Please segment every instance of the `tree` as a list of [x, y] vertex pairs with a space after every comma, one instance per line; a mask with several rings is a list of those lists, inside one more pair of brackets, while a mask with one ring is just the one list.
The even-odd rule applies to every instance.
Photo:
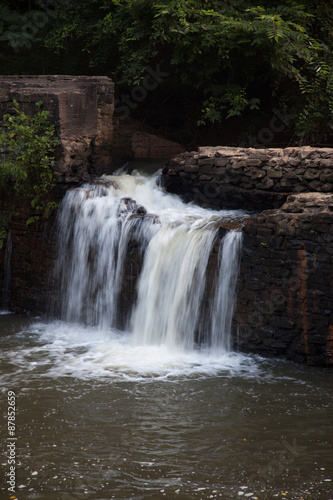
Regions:
[[[136, 116], [166, 128], [167, 124], [179, 134], [184, 123], [191, 122], [191, 135], [198, 124], [201, 132], [211, 124], [215, 127], [242, 116], [247, 124], [265, 115], [270, 115], [274, 106], [287, 106], [290, 114], [295, 115], [294, 129], [300, 143], [328, 141], [332, 135], [332, 42], [331, 31], [333, 13], [328, 3], [322, 0], [318, 2], [290, 0], [261, 0], [259, 5], [255, 0], [83, 0], [57, 3], [58, 7], [48, 19], [48, 24], [35, 33], [35, 40], [24, 40], [36, 47], [42, 43], [45, 50], [51, 55], [50, 62], [57, 71], [62, 68], [65, 73], [106, 74], [114, 79], [120, 98], [129, 94], [147, 78], [147, 67], [153, 70], [158, 67], [168, 75], [153, 92], [149, 92], [143, 103], [131, 108]], [[7, 23], [2, 35], [3, 44], [10, 29]], [[53, 62], [55, 53], [63, 55], [60, 62]], [[34, 9], [41, 9], [36, 2]]]

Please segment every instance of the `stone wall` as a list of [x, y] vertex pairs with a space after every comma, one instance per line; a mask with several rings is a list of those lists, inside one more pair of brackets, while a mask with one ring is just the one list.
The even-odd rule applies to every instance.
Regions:
[[[52, 308], [52, 299], [55, 295], [55, 286], [53, 273], [56, 256], [54, 218], [47, 219], [38, 226], [26, 226], [26, 217], [17, 216], [13, 218], [10, 231], [11, 237], [10, 284], [9, 289], [3, 291], [0, 297], [0, 308], [8, 308], [13, 311], [35, 315], [49, 313]], [[0, 285], [2, 285], [5, 272], [4, 248], [0, 255]], [[6, 294], [6, 301], [2, 300]]]
[[108, 77], [38, 76], [0, 76], [0, 117], [5, 113], [11, 112], [13, 98], [18, 101], [22, 110], [28, 114], [33, 114], [37, 111], [36, 102], [43, 101], [43, 109], [49, 110], [51, 119], [55, 126], [61, 145], [56, 152], [56, 164], [55, 169], [60, 181], [67, 182], [78, 182], [88, 179], [91, 174], [98, 174], [112, 171], [112, 152], [114, 97], [114, 84]]
[[[219, 241], [228, 229], [240, 229], [243, 233], [243, 247], [238, 288], [237, 304], [233, 324], [234, 348], [243, 351], [284, 358], [312, 365], [333, 365], [333, 282], [331, 278], [333, 270], [333, 194], [306, 193], [289, 196], [288, 200], [280, 209], [268, 210], [244, 219], [241, 225], [232, 223], [222, 224], [209, 264], [205, 308], [209, 307], [211, 284], [216, 276], [217, 256]], [[56, 296], [57, 288], [53, 272], [56, 257], [54, 220], [48, 220], [38, 228], [26, 227], [24, 218], [16, 217], [12, 225], [12, 249], [10, 298], [13, 311], [34, 314], [52, 311], [52, 297]], [[135, 301], [135, 283], [141, 267], [140, 255], [133, 241], [129, 246], [119, 312], [119, 326], [125, 322], [128, 314], [127, 304]], [[4, 269], [0, 258], [0, 280]]]
[[173, 157], [165, 166], [163, 172], [165, 185], [169, 191], [178, 193], [202, 205], [217, 208], [244, 208], [252, 210], [260, 210], [280, 207], [290, 193], [313, 192], [331, 192], [333, 188], [333, 148], [315, 148], [305, 147], [299, 148], [267, 149], [214, 147], [200, 148], [198, 152], [189, 152]]
[[207, 207], [216, 208], [245, 208], [256, 212], [243, 222], [243, 249], [238, 290], [238, 298], [233, 327], [234, 347], [242, 351], [256, 353], [266, 356], [282, 357], [312, 365], [333, 365], [333, 213], [333, 149], [321, 148], [252, 149], [219, 147], [215, 148], [200, 148], [198, 152], [186, 153], [172, 158], [163, 169], [163, 182], [167, 189]]
[[234, 343], [241, 351], [258, 353], [267, 356], [277, 356], [313, 365], [333, 365], [333, 227], [332, 223], [333, 209], [333, 194], [310, 194], [291, 195], [280, 210], [269, 210], [251, 218], [245, 222], [243, 229], [244, 240], [240, 274], [237, 307], [234, 318]]

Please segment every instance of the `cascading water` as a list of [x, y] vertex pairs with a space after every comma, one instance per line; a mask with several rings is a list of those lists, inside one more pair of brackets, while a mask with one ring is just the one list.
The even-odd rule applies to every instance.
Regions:
[[238, 231], [229, 231], [221, 241], [219, 249], [219, 271], [215, 288], [215, 295], [210, 308], [211, 327], [210, 336], [211, 347], [215, 350], [231, 351], [231, 327], [235, 304], [235, 298], [236, 286], [239, 269], [239, 261], [242, 243], [242, 233]]
[[[127, 328], [130, 332], [132, 345], [164, 345], [171, 349], [188, 351], [193, 349], [197, 338], [203, 297], [212, 284], [206, 283], [207, 266], [218, 232], [217, 225], [241, 217], [241, 212], [206, 210], [192, 204], [184, 204], [177, 196], [165, 193], [156, 183], [157, 175], [149, 177], [136, 173], [132, 175], [104, 176], [97, 182], [69, 191], [63, 201], [59, 216], [59, 259], [57, 268], [60, 278], [62, 318], [67, 321], [95, 325], [101, 330], [117, 326], [117, 313], [129, 243], [135, 242], [143, 259], [142, 268], [137, 285], [137, 300], [128, 305], [129, 314]], [[219, 274], [214, 287], [205, 337], [213, 349], [229, 350], [231, 326], [241, 244], [241, 232], [230, 230], [222, 240], [219, 255]]]
[[215, 232], [213, 228], [198, 227], [194, 224], [190, 225], [180, 223], [162, 228], [152, 239], [147, 250], [138, 289], [138, 301], [131, 318], [131, 329], [134, 335], [134, 341], [139, 344], [164, 344], [171, 348], [192, 348], [194, 344], [194, 337], [196, 330], [202, 297], [205, 289], [205, 277], [208, 260], [214, 240]]
[[9, 305], [10, 299], [10, 292], [11, 270], [11, 261], [12, 247], [12, 243], [11, 230], [9, 230], [7, 238], [4, 263], [4, 280], [3, 287], [2, 306], [6, 311]]

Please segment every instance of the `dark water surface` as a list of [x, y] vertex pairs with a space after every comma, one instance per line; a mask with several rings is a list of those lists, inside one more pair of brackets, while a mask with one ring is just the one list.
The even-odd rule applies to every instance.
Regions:
[[[206, 499], [210, 498], [270, 500], [276, 498], [333, 499], [333, 372], [300, 366], [282, 361], [273, 361], [237, 354], [224, 354], [171, 352], [161, 347], [135, 346], [126, 334], [58, 322], [50, 323], [9, 315], [0, 315], [0, 354], [2, 413], [2, 443], [5, 451], [7, 438], [7, 393], [14, 390], [16, 397], [16, 495], [18, 499], [68, 500], [81, 499]], [[2, 455], [3, 472], [8, 472], [7, 457]], [[11, 498], [3, 481], [5, 494], [0, 498]]]

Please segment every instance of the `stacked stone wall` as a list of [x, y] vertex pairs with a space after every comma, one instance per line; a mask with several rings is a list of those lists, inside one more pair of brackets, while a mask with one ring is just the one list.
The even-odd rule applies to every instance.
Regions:
[[333, 148], [318, 148], [254, 149], [217, 147], [213, 148], [200, 148], [198, 152], [185, 153], [172, 158], [163, 168], [163, 182], [167, 190], [183, 195], [186, 200], [192, 200], [209, 208], [236, 208], [251, 209], [252, 215], [243, 221], [243, 248], [238, 288], [238, 296], [233, 325], [234, 348], [267, 356], [282, 357], [312, 365], [333, 365]]
[[268, 149], [213, 147], [200, 148], [198, 152], [189, 152], [173, 157], [165, 166], [163, 170], [163, 180], [166, 187], [169, 191], [178, 193], [202, 205], [217, 208], [244, 208], [252, 210], [260, 210], [280, 207], [290, 193], [315, 192], [327, 193], [333, 191], [333, 148], [316, 148], [304, 147], [300, 148]]
[[[6, 294], [8, 302], [7, 304], [2, 304], [0, 299], [0, 308], [9, 306], [10, 310], [20, 313], [27, 313], [33, 315], [50, 313], [52, 310], [56, 287], [54, 280], [54, 267], [56, 259], [56, 254], [54, 218], [51, 218], [41, 223], [37, 226], [26, 226], [26, 217], [16, 216], [13, 220], [11, 226], [11, 238], [12, 246], [10, 268], [10, 287]], [[0, 277], [5, 272], [4, 265], [4, 260], [5, 248], [0, 253]]]
[[234, 346], [242, 351], [256, 353], [267, 356], [277, 356], [313, 365], [333, 365], [333, 234], [333, 195], [305, 194], [291, 196], [281, 210], [266, 211], [245, 221], [243, 229], [244, 240], [239, 283], [237, 306], [234, 318]]

